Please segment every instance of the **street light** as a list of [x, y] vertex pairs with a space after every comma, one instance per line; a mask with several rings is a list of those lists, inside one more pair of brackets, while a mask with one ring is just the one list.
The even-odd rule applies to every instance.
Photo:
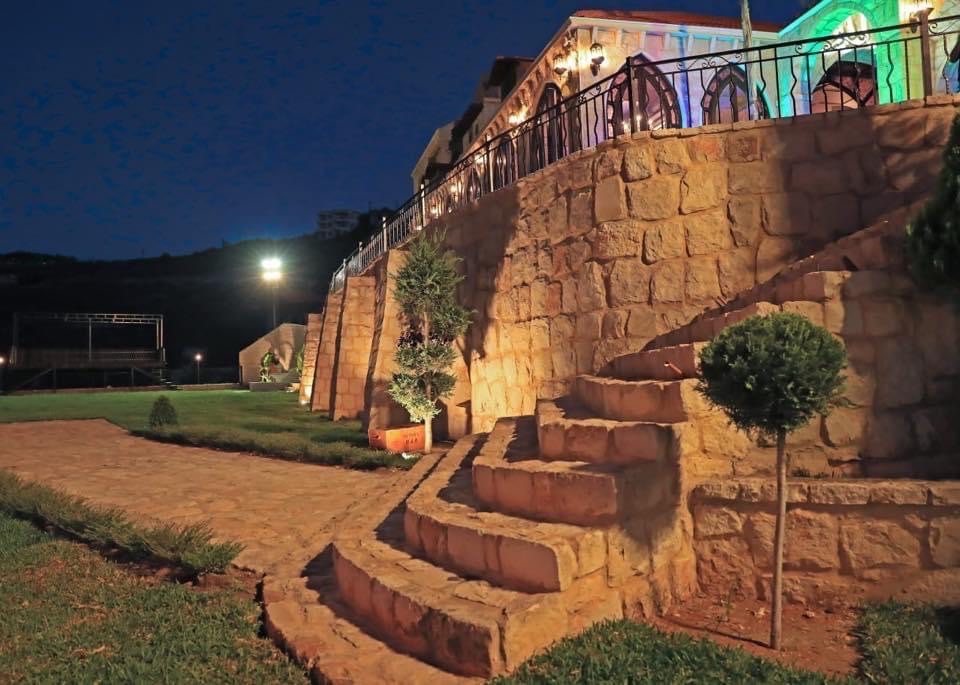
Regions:
[[199, 386], [200, 382], [200, 364], [203, 359], [202, 354], [198, 353], [194, 357], [196, 364], [196, 382]]
[[0, 394], [3, 394], [4, 388], [3, 381], [4, 369], [6, 365], [6, 358], [0, 355]]
[[274, 257], [261, 259], [261, 266], [263, 270], [262, 277], [265, 282], [271, 284], [273, 289], [273, 305], [272, 309], [273, 317], [273, 328], [276, 328], [278, 324], [277, 320], [278, 294], [279, 284], [283, 276], [281, 259]]

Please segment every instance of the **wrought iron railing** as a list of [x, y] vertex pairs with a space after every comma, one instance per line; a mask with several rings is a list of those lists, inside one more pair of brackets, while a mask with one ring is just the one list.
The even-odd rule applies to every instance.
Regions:
[[346, 276], [361, 274], [387, 250], [402, 244], [430, 222], [578, 151], [636, 131], [666, 128], [682, 128], [855, 109], [908, 100], [938, 93], [960, 92], [960, 15], [931, 19], [923, 11], [904, 24], [802, 40], [651, 62], [640, 56], [630, 57], [618, 71], [573, 95], [544, 107], [522, 122], [465, 154], [444, 176], [424, 186], [384, 222], [382, 230], [365, 245], [361, 244], [332, 276], [330, 291], [342, 289]]

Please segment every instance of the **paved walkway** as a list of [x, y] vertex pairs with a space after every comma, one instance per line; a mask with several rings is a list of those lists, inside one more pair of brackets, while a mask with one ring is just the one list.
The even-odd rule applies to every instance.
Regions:
[[261, 572], [298, 576], [304, 565], [326, 547], [339, 521], [350, 515], [350, 508], [375, 501], [401, 476], [396, 472], [363, 472], [283, 461], [244, 454], [165, 444], [138, 438], [103, 420], [0, 424], [0, 468], [84, 498], [94, 503], [121, 508], [133, 516], [182, 523], [209, 521], [217, 536], [243, 543], [246, 549], [236, 559], [238, 565]]

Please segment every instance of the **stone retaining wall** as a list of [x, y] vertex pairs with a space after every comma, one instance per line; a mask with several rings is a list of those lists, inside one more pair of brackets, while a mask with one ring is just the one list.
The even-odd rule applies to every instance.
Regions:
[[342, 418], [359, 419], [364, 417], [366, 405], [366, 385], [374, 327], [374, 314], [376, 307], [376, 276], [348, 276], [344, 289], [344, 304], [340, 321], [332, 396], [331, 418], [335, 420]]
[[[865, 599], [895, 597], [951, 603], [960, 602], [960, 481], [884, 481], [796, 479], [790, 483], [784, 590], [788, 601], [843, 604]], [[775, 509], [775, 484], [772, 480], [745, 479], [704, 482], [694, 490], [690, 501], [694, 522], [694, 543], [701, 589], [714, 593], [767, 598], [771, 578]]]
[[301, 382], [299, 390], [299, 404], [308, 404], [311, 400], [314, 381], [316, 373], [316, 366], [323, 323], [323, 314], [312, 313], [307, 315], [306, 333], [304, 345], [303, 368]]
[[340, 320], [343, 307], [344, 290], [328, 294], [325, 304], [320, 339], [318, 345], [317, 357], [310, 402], [311, 411], [329, 412], [332, 406], [332, 391], [334, 386], [333, 382], [336, 366]]

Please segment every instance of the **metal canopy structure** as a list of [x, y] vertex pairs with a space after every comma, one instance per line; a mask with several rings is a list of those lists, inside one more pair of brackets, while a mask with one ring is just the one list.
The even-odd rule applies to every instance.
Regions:
[[[13, 314], [13, 338], [10, 353], [10, 367], [24, 369], [71, 369], [162, 368], [165, 364], [163, 315], [135, 313], [62, 313], [32, 312]], [[119, 329], [133, 332], [120, 335], [106, 331]]]

